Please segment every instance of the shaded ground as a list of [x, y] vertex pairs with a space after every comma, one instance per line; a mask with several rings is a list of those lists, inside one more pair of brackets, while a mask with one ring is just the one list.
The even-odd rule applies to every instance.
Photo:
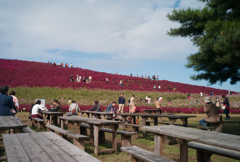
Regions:
[[[86, 152], [87, 152], [98, 159], [102, 161], [114, 162], [118, 161], [125, 162], [129, 161], [129, 156], [127, 153], [121, 152], [119, 148], [121, 143], [121, 137], [122, 136], [118, 135], [118, 154], [114, 154], [110, 153], [100, 154], [97, 158], [94, 154], [93, 149], [94, 151], [94, 146], [90, 146], [90, 144], [86, 144]], [[154, 137], [151, 135], [149, 135], [145, 138], [141, 138], [141, 132], [140, 134], [140, 138], [135, 140], [132, 140], [132, 144], [150, 151], [153, 152], [154, 150]], [[176, 161], [179, 161], [180, 156], [179, 153], [179, 144], [173, 144], [175, 145], [170, 145], [164, 146], [163, 152], [163, 156]], [[240, 135], [240, 129], [239, 124], [224, 124], [223, 127], [223, 133], [233, 134], [238, 135]], [[216, 155], [212, 155], [211, 160], [213, 162], [240, 162], [240, 161]], [[106, 133], [106, 143], [104, 144], [100, 144], [99, 149], [107, 148], [111, 148], [112, 142], [112, 134]], [[200, 119], [206, 118], [206, 114], [198, 114], [197, 113], [196, 118], [189, 118], [189, 124], [196, 125]], [[196, 160], [196, 151], [192, 149], [189, 149], [189, 161], [191, 162], [195, 162]], [[27, 112], [23, 112], [17, 114], [21, 121], [27, 124], [27, 120], [28, 114]], [[231, 120], [240, 120], [240, 115], [237, 115], [233, 114], [235, 115], [231, 115]], [[0, 150], [0, 156], [4, 156], [4, 151], [1, 147]], [[165, 121], [168, 122], [168, 118], [162, 118], [164, 122]], [[176, 123], [180, 123], [182, 122], [178, 119]], [[44, 130], [40, 130], [42, 131], [46, 131], [46, 129]], [[69, 141], [72, 142], [71, 138]], [[37, 131], [36, 129], [33, 130]], [[74, 130], [69, 130], [72, 131]]]

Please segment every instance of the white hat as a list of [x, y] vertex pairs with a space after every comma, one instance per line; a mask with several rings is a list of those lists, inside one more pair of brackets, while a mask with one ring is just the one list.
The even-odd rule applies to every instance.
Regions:
[[206, 97], [204, 101], [207, 103], [208, 103], [212, 102], [211, 97]]

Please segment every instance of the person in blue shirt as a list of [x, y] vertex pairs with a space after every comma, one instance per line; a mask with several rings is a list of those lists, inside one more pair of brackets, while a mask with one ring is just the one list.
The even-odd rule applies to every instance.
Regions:
[[114, 107], [116, 104], [116, 102], [114, 101], [107, 107], [106, 112], [109, 112], [114, 109]]
[[123, 113], [123, 112], [125, 101], [124, 95], [122, 92], [121, 95], [118, 100], [119, 108], [119, 113], [120, 111], [122, 115]]
[[14, 104], [13, 99], [10, 95], [9, 97], [9, 87], [7, 86], [2, 86], [0, 90], [1, 94], [0, 95], [0, 116], [11, 116], [12, 114], [12, 112], [11, 112], [14, 107]]

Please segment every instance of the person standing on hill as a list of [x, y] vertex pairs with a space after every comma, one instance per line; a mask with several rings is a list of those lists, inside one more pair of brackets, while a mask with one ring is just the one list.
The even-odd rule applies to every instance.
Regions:
[[67, 64], [66, 62], [65, 67], [68, 67], [68, 63]]
[[106, 84], [108, 84], [108, 78], [106, 78]]
[[80, 111], [80, 109], [78, 105], [79, 104], [75, 104], [77, 103], [73, 100], [71, 105], [69, 107], [69, 112], [65, 114], [67, 115], [65, 116], [77, 116], [78, 115], [78, 111]]
[[70, 65], [72, 69], [73, 65], [73, 64], [71, 63]]
[[224, 100], [222, 103], [224, 108], [225, 106], [224, 112], [222, 113], [226, 114], [226, 116], [225, 120], [231, 119], [230, 115], [229, 117], [230, 105], [228, 97], [224, 96], [226, 95], [224, 94], [223, 93], [222, 98], [224, 98]]
[[206, 97], [204, 101], [205, 101], [204, 111], [207, 115], [207, 118], [200, 120], [199, 122], [201, 126], [205, 126], [205, 127], [210, 126], [210, 123], [207, 123], [207, 125], [204, 123], [207, 122], [215, 122], [220, 120], [219, 115], [219, 111], [216, 106], [216, 105], [212, 103], [211, 97]]
[[155, 98], [156, 108], [156, 109], [160, 109], [161, 106], [159, 100], [156, 100]]
[[133, 113], [132, 110], [133, 112], [133, 108], [135, 105], [135, 95], [132, 95], [131, 99], [130, 97], [129, 109], [129, 113]]
[[125, 100], [124, 95], [122, 92], [121, 95], [118, 100], [119, 108], [119, 113], [120, 111], [122, 115], [123, 113], [124, 106], [125, 104]]
[[7, 86], [2, 86], [0, 90], [1, 94], [0, 95], [0, 116], [11, 116], [13, 111], [14, 105], [14, 104], [13, 100], [11, 96], [9, 96], [9, 87]]
[[120, 80], [120, 84], [119, 82], [120, 86], [123, 86], [123, 80]]

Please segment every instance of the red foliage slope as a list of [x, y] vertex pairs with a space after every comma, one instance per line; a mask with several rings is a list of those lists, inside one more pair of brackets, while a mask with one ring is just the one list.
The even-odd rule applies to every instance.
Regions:
[[[183, 93], [199, 93], [201, 92], [208, 93], [213, 90], [214, 94], [218, 94], [227, 93], [227, 91], [223, 90], [205, 87], [186, 84], [175, 82], [165, 81], [167, 80], [154, 81], [137, 77], [133, 77], [122, 75], [118, 75], [101, 72], [78, 68], [72, 68], [62, 67], [60, 68], [51, 66], [47, 63], [33, 62], [28, 61], [12, 60], [0, 59], [0, 85], [8, 85], [12, 87], [20, 87], [24, 86], [31, 87], [50, 87], [69, 88], [73, 88], [75, 89], [84, 87], [89, 89], [93, 89], [97, 88], [102, 89], [121, 90], [122, 89], [126, 90], [143, 91], [158, 91], [165, 92], [169, 91], [168, 88], [169, 84], [172, 87], [177, 87], [177, 91]], [[92, 83], [82, 83], [72, 82], [68, 81], [70, 75], [74, 75], [75, 78], [77, 74], [83, 76], [92, 76]], [[153, 88], [154, 84], [155, 86], [161, 85], [161, 90], [154, 90]], [[119, 81], [123, 79], [124, 87], [119, 86]], [[105, 79], [108, 78], [109, 82], [107, 85]]]

